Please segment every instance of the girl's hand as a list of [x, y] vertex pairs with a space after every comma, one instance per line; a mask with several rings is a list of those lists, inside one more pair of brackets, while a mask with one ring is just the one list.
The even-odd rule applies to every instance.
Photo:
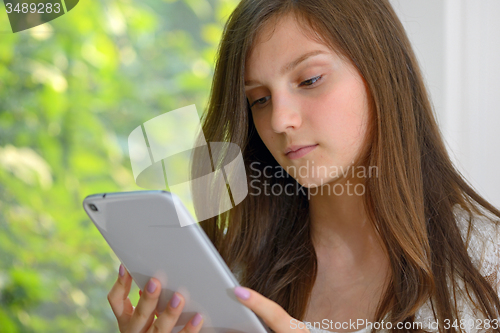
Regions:
[[[183, 296], [178, 293], [174, 293], [165, 310], [155, 318], [155, 311], [161, 291], [161, 284], [157, 279], [153, 278], [149, 281], [145, 289], [141, 294], [137, 307], [133, 307], [128, 296], [131, 288], [132, 278], [123, 266], [124, 265], [120, 265], [118, 278], [108, 295], [108, 300], [117, 319], [120, 332], [125, 333], [170, 333], [177, 321], [181, 313], [185, 303]], [[200, 331], [203, 320], [200, 314], [196, 314], [191, 319], [179, 333], [196, 333]]]
[[259, 316], [268, 326], [270, 328], [277, 333], [310, 333], [305, 324], [300, 321], [295, 319], [288, 314], [281, 306], [265, 297], [253, 290], [243, 287], [238, 287], [233, 290], [240, 302], [249, 308]]

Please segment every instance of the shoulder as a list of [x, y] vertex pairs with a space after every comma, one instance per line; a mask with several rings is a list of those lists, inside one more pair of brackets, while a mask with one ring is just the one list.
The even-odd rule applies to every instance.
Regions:
[[[483, 215], [475, 213], [470, 213], [458, 205], [454, 205], [453, 212], [457, 224], [465, 244], [472, 263], [493, 287], [497, 294], [500, 290], [500, 274], [498, 274], [500, 266], [500, 220], [495, 216], [486, 212]], [[464, 320], [473, 321], [478, 318], [482, 318], [482, 314], [477, 311], [468, 300], [468, 294], [464, 288], [464, 282], [458, 275], [455, 281], [457, 284], [457, 309], [459, 317]], [[421, 322], [426, 330], [433, 332], [437, 332], [437, 328], [434, 324], [437, 322], [432, 309], [432, 304], [429, 299], [416, 313], [416, 321]], [[480, 332], [480, 330], [469, 328], [466, 332]], [[452, 292], [452, 286], [449, 282], [450, 292]]]
[[487, 213], [483, 215], [475, 214], [471, 214], [457, 204], [454, 208], [454, 213], [457, 224], [467, 248], [468, 253], [474, 266], [478, 269], [483, 276], [487, 277], [492, 275], [496, 275], [500, 261], [500, 223], [497, 217]]

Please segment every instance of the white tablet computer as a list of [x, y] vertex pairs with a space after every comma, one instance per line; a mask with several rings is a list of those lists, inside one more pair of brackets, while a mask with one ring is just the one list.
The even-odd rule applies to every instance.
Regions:
[[[162, 290], [157, 308], [158, 312], [163, 311], [174, 292], [178, 291], [186, 298], [185, 306], [173, 332], [178, 332], [197, 311], [203, 315], [204, 323], [201, 332], [208, 333], [244, 332], [251, 333], [270, 332], [265, 325], [253, 312], [238, 301], [232, 289], [240, 285], [201, 227], [195, 222], [183, 227], [178, 219], [193, 222], [193, 218], [184, 206], [179, 210], [179, 202], [173, 193], [163, 191], [138, 191], [134, 192], [105, 193], [86, 196], [83, 205], [85, 210], [114, 252], [131, 275], [136, 284], [143, 290], [150, 278], [155, 277], [161, 282]], [[177, 212], [174, 204], [176, 198]]]

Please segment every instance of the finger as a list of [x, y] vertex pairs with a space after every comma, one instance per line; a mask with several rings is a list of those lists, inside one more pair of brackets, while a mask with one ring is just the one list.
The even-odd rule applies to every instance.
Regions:
[[[139, 289], [138, 291], [139, 295], [140, 298], [142, 295], [142, 290]], [[159, 315], [156, 309], [155, 311], [155, 316], [159, 316]]]
[[[235, 294], [240, 302], [249, 308], [259, 316], [270, 328], [276, 332], [293, 332], [297, 333], [296, 329], [292, 329], [291, 325], [293, 318], [280, 306], [276, 303], [263, 296], [257, 292], [248, 288], [238, 287], [234, 289]], [[310, 332], [306, 329], [300, 330], [298, 332]]]
[[149, 326], [150, 326], [154, 319], [154, 312], [157, 305], [159, 296], [161, 292], [161, 285], [159, 281], [155, 278], [151, 278], [144, 289], [130, 321], [128, 329], [132, 332], [141, 332], [146, 331]]
[[203, 325], [203, 317], [198, 312], [196, 315], [191, 318], [191, 319], [184, 327], [179, 333], [198, 333], [201, 329]]
[[120, 328], [126, 326], [131, 318], [134, 310], [129, 298], [128, 295], [130, 291], [132, 282], [132, 278], [121, 263], [119, 270], [119, 272], [117, 280], [113, 286], [107, 297], [117, 321]]
[[152, 333], [170, 333], [176, 324], [184, 306], [185, 301], [181, 294], [177, 293], [174, 293], [168, 304], [166, 308], [158, 317], [154, 323], [152, 327]]

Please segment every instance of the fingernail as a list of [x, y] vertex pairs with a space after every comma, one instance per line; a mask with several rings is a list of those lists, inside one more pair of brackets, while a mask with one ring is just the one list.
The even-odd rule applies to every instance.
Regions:
[[173, 308], [177, 308], [177, 307], [180, 303], [181, 300], [179, 296], [175, 293], [174, 294], [171, 299], [170, 302], [170, 306]]
[[147, 290], [149, 293], [153, 293], [156, 289], [156, 284], [151, 280], [150, 280], [147, 285]]
[[193, 318], [191, 322], [191, 325], [196, 327], [197, 326], [199, 325], [202, 319], [202, 317], [198, 312]]
[[119, 269], [119, 274], [122, 278], [124, 276], [125, 272], [125, 270], [122, 264], [120, 264]]
[[245, 300], [249, 299], [250, 295], [250, 292], [244, 288], [242, 287], [236, 287], [234, 290], [235, 295], [239, 298], [243, 300]]

